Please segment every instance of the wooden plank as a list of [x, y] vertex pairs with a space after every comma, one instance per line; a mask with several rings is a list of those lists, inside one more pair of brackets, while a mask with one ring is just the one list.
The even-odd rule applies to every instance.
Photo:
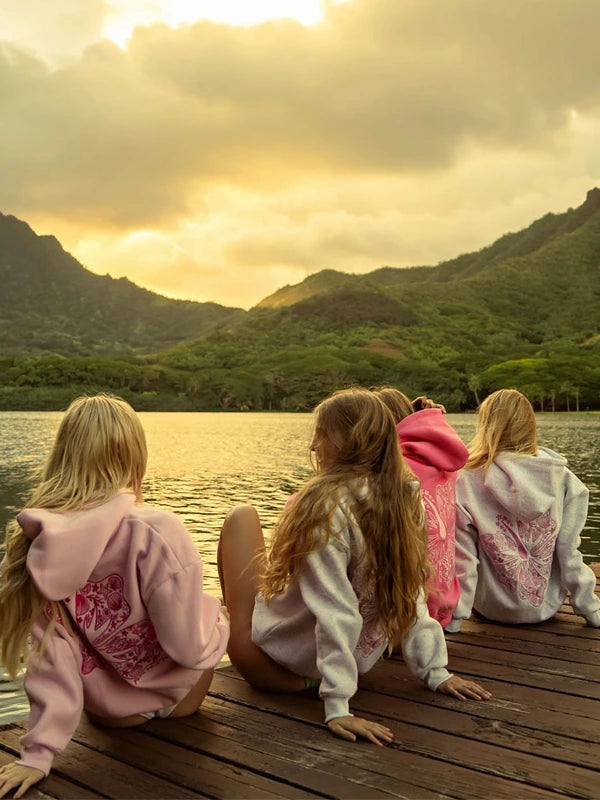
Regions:
[[[402, 750], [429, 756], [480, 771], [482, 764], [497, 764], [493, 769], [495, 773], [518, 780], [526, 779], [530, 783], [556, 791], [569, 792], [578, 797], [594, 797], [598, 783], [597, 758], [593, 769], [584, 769], [563, 764], [554, 764], [546, 758], [524, 754], [521, 748], [515, 748], [519, 752], [501, 755], [498, 747], [487, 745], [481, 747], [477, 741], [473, 744], [456, 735], [456, 731], [440, 733], [436, 731], [429, 731], [414, 725], [396, 721], [393, 728], [400, 738]], [[244, 731], [249, 728], [261, 734], [265, 725], [264, 714], [240, 705], [237, 710], [228, 703], [221, 705], [210, 703], [202, 715], [222, 720], [229, 725], [237, 718], [240, 729]], [[289, 739], [290, 746], [294, 746], [293, 733], [287, 731], [279, 717], [277, 723], [278, 737]], [[389, 760], [387, 751], [384, 755], [387, 767]], [[484, 771], [490, 771], [489, 765]]]
[[[40, 784], [30, 788], [26, 794], [27, 800], [45, 800], [48, 798], [60, 798], [60, 800], [80, 800], [83, 796], [81, 786], [77, 785], [54, 774], [52, 772], [43, 782], [43, 791]], [[14, 752], [9, 748], [5, 750], [3, 744], [0, 744], [0, 766], [4, 766], [13, 762], [16, 756], [18, 756], [18, 751]], [[103, 796], [91, 790], [86, 790], [85, 796], [91, 799], [103, 797]]]
[[[152, 775], [171, 780], [176, 776], [179, 786], [217, 798], [306, 798], [315, 796], [303, 789], [265, 777], [263, 768], [252, 771], [241, 768], [222, 743], [216, 760], [202, 754], [203, 737], [197, 735], [185, 743], [186, 747], [177, 746], [182, 742], [175, 733], [181, 724], [180, 720], [159, 720], [137, 729], [100, 729], [84, 721], [79, 727], [75, 735], [75, 740], [111, 757], [145, 770]], [[145, 735], [150, 728], [154, 729], [155, 736]]]
[[[383, 758], [390, 775], [406, 775], [405, 770], [409, 770], [410, 780], [432, 790], [442, 787], [445, 793], [458, 797], [482, 797], [505, 798], [548, 797], [548, 791], [553, 785], [541, 787], [532, 783], [523, 783], [523, 773], [510, 773], [509, 767], [504, 764], [498, 764], [498, 756], [489, 763], [476, 757], [471, 757], [468, 751], [475, 749], [473, 742], [458, 742], [462, 757], [455, 760], [446, 758], [444, 750], [418, 748], [409, 741], [402, 740], [385, 748], [370, 748], [361, 753], [361, 763], [371, 763], [372, 759]], [[235, 701], [247, 706], [315, 722], [322, 718], [322, 702], [316, 698], [310, 704], [305, 697], [290, 695], [284, 696], [254, 692], [245, 682], [226, 675], [218, 675], [214, 688], [219, 697]], [[389, 714], [390, 702], [388, 698], [386, 718], [380, 713], [383, 709], [364, 711], [371, 718], [388, 724], [396, 734], [403, 728], [400, 724], [401, 708], [395, 703], [397, 717]], [[582, 787], [587, 787], [587, 770], [577, 775], [577, 791], [581, 790], [580, 794], [567, 793], [563, 796], [590, 797]], [[471, 766], [465, 766], [466, 757], [473, 762]], [[598, 776], [594, 773], [594, 787]], [[496, 749], [488, 746], [490, 753]], [[345, 747], [345, 758], [349, 754]], [[385, 706], [385, 698], [380, 698]], [[452, 737], [446, 736], [448, 742]]]
[[[153, 733], [158, 736], [166, 735], [187, 747], [199, 742], [204, 752], [209, 746], [211, 754], [218, 756], [224, 752], [238, 763], [249, 765], [259, 763], [272, 775], [281, 775], [314, 791], [332, 797], [369, 798], [415, 796], [416, 791], [424, 798], [445, 797], [439, 792], [429, 792], [409, 781], [403, 773], [388, 775], [389, 766], [384, 755], [384, 773], [365, 759], [367, 749], [381, 750], [366, 742], [359, 742], [354, 747], [355, 759], [348, 759], [348, 744], [334, 740], [322, 725], [308, 724], [255, 709], [209, 696], [205, 701], [199, 714], [185, 719], [170, 731], [154, 726]], [[212, 740], [207, 737], [207, 733], [212, 734]]]
[[[538, 631], [536, 637], [523, 638], [518, 642], [520, 651], [541, 658], [553, 657], [569, 663], [594, 665], [598, 669], [600, 649], [600, 636], [595, 652], [585, 640], [569, 640], [565, 637], [558, 637]], [[484, 653], [489, 649], [496, 650], [503, 650], [510, 654], [514, 654], [516, 643], [511, 631], [506, 632], [504, 628], [499, 628], [496, 636], [485, 632], [482, 636], [478, 631], [465, 634], [461, 633], [446, 636], [447, 645], [456, 648], [457, 655], [463, 647], [470, 652], [479, 649]]]
[[524, 625], [516, 625], [512, 626], [472, 618], [463, 622], [460, 634], [447, 634], [448, 639], [454, 639], [463, 635], [476, 637], [495, 636], [504, 637], [512, 641], [516, 653], [526, 648], [522, 648], [522, 643], [533, 641], [555, 641], [556, 645], [600, 652], [600, 641], [598, 637], [598, 629], [591, 628], [580, 624], [567, 624], [554, 618], [544, 623], [539, 623], [534, 626]]
[[[197, 798], [198, 794], [182, 787], [171, 781], [162, 779], [148, 773], [144, 768], [140, 769], [122, 763], [114, 758], [110, 758], [95, 750], [83, 746], [75, 741], [71, 741], [63, 753], [57, 756], [53, 765], [52, 772], [56, 775], [78, 784], [83, 788], [80, 797], [87, 797], [86, 792], [90, 790], [106, 797], [126, 797], [135, 800], [163, 798]], [[5, 743], [12, 735], [15, 743], [13, 747], [18, 748], [18, 740], [25, 731], [25, 727], [17, 726], [16, 730], [7, 732], [1, 737]], [[39, 788], [44, 789], [44, 781]]]
[[582, 665], [578, 667], [572, 663], [566, 663], [558, 660], [542, 659], [520, 654], [507, 655], [502, 651], [488, 650], [483, 661], [483, 653], [458, 655], [456, 649], [450, 645], [448, 646], [450, 670], [462, 676], [468, 675], [476, 679], [500, 681], [555, 691], [558, 684], [562, 680], [561, 691], [567, 694], [600, 701], [600, 669], [591, 665]]
[[[493, 695], [492, 700], [483, 702], [466, 702], [429, 691], [413, 677], [403, 663], [391, 661], [383, 661], [359, 680], [359, 686], [376, 692], [405, 700], [414, 700], [427, 705], [440, 705], [451, 708], [462, 709], [478, 716], [487, 716], [494, 713], [503, 713], [506, 720], [506, 712], [517, 713], [524, 719], [551, 730], [553, 725], [558, 725], [561, 733], [572, 726], [573, 730], [572, 736], [587, 741], [600, 741], [600, 701], [562, 693], [560, 687], [545, 689], [498, 681], [487, 675], [464, 675], [482, 680]], [[492, 674], [495, 666], [489, 665], [488, 674]]]

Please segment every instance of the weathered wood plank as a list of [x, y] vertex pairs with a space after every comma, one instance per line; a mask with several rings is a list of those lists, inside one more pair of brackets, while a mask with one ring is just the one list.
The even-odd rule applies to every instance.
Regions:
[[[83, 796], [83, 791], [82, 787], [52, 773], [44, 780], [43, 787], [43, 792], [39, 785], [35, 786], [28, 790], [26, 797], [30, 800], [47, 800], [47, 798], [59, 798], [62, 800], [80, 800]], [[18, 753], [9, 748], [5, 750], [3, 743], [0, 743], [0, 767], [13, 762]], [[85, 797], [92, 800], [103, 796], [88, 788], [85, 792]]]
[[[307, 798], [314, 795], [287, 782], [282, 783], [265, 776], [267, 769], [254, 762], [254, 771], [240, 767], [223, 742], [214, 759], [206, 756], [202, 751], [205, 737], [197, 734], [180, 747], [176, 732], [181, 723], [177, 720], [159, 720], [137, 729], [101, 729], [84, 722], [76, 732], [74, 740], [127, 764], [136, 766], [160, 778], [169, 778], [176, 774], [178, 784], [196, 792], [202, 791], [212, 797], [225, 798], [229, 797], [244, 798]], [[153, 728], [157, 736], [144, 735]]]
[[[151, 774], [145, 769], [125, 764], [98, 751], [81, 745], [72, 740], [65, 752], [56, 757], [53, 767], [53, 774], [79, 784], [82, 788], [82, 797], [86, 797], [86, 791], [96, 792], [103, 796], [115, 798], [125, 797], [137, 800], [163, 798], [197, 798], [198, 794], [178, 785], [176, 781], [162, 779]], [[1, 738], [5, 741], [12, 738], [12, 747], [18, 752], [18, 739], [25, 731], [25, 727], [18, 727]]]
[[[393, 715], [388, 711], [391, 705], [388, 698], [387, 709], [381, 707], [374, 711], [369, 701], [369, 712], [353, 703], [356, 709], [390, 726], [400, 740], [394, 745], [385, 749], [371, 748], [361, 753], [361, 762], [369, 763], [381, 753], [391, 774], [405, 774], [405, 770], [412, 770], [410, 779], [432, 790], [442, 788], [448, 795], [462, 797], [483, 797], [514, 798], [517, 790], [514, 781], [522, 781], [526, 762], [532, 770], [532, 764], [542, 785], [536, 784], [535, 779], [518, 786], [519, 797], [547, 797], [548, 790], [554, 790], [554, 783], [547, 780], [548, 770], [535, 763], [532, 757], [520, 760], [519, 769], [511, 772], [509, 768], [490, 758], [490, 753], [499, 752], [488, 744], [484, 759], [479, 752], [482, 748], [477, 742], [460, 740], [453, 747], [460, 756], [449, 757], [444, 753], [452, 737], [445, 734], [438, 735], [437, 740], [443, 742], [440, 747], [425, 745], [424, 741], [431, 738], [433, 732], [429, 731], [417, 747], [413, 740], [419, 731], [400, 722], [401, 709]], [[283, 713], [296, 719], [311, 721], [317, 724], [322, 717], [322, 704], [317, 698], [311, 704], [304, 697], [275, 695], [254, 692], [245, 682], [236, 680], [233, 675], [219, 675], [215, 689], [219, 697], [247, 705], [247, 711], [250, 716], [250, 707], [273, 713]], [[592, 798], [588, 788], [589, 770], [582, 770], [573, 776], [577, 784], [575, 792], [567, 785], [567, 796]], [[411, 738], [406, 740], [401, 734], [408, 731]], [[597, 773], [593, 773], [593, 782], [596, 786]], [[386, 706], [385, 698], [381, 698], [381, 705]], [[338, 745], [335, 739], [330, 748]], [[348, 758], [347, 747], [344, 752]]]
[[[360, 677], [359, 686], [374, 692], [410, 701], [414, 700], [425, 705], [439, 705], [449, 708], [462, 709], [478, 716], [493, 716], [497, 714], [504, 719], [510, 718], [517, 712], [522, 720], [526, 719], [533, 725], [548, 729], [557, 724], [562, 734], [572, 726], [572, 736], [587, 741], [600, 741], [600, 701], [563, 693], [559, 685], [554, 689], [545, 689], [498, 681], [487, 675], [460, 673], [466, 676], [481, 680], [493, 695], [492, 701], [483, 702], [464, 702], [451, 697], [437, 694], [426, 689], [411, 676], [404, 664], [385, 660], [379, 664], [368, 674]], [[488, 671], [493, 672], [493, 664]]]
[[[321, 796], [364, 798], [406, 797], [404, 776], [391, 777], [373, 772], [363, 758], [368, 742], [357, 743], [359, 762], [348, 764], [346, 744], [344, 762], [340, 764], [327, 741], [324, 748], [323, 735], [330, 735], [320, 727], [257, 711], [244, 707], [240, 715], [240, 705], [228, 704], [216, 698], [208, 698], [200, 713], [172, 726], [170, 730], [161, 725], [149, 726], [145, 731], [161, 738], [167, 735], [170, 740], [186, 747], [199, 747], [204, 752], [249, 766], [260, 764], [262, 769], [274, 777], [284, 778], [291, 783], [305, 786]], [[233, 710], [232, 720], [220, 713], [223, 707]], [[409, 784], [405, 785], [414, 793], [416, 786]], [[237, 719], [240, 725], [232, 725], [233, 719]], [[256, 724], [256, 714], [260, 719], [260, 724]]]
[[519, 653], [542, 658], [552, 657], [569, 663], [593, 665], [597, 672], [600, 649], [600, 636], [597, 642], [576, 639], [570, 640], [566, 637], [559, 637], [539, 631], [531, 631], [533, 635], [515, 640], [511, 630], [507, 628], [498, 628], [493, 635], [487, 632], [481, 632], [475, 629], [469, 633], [448, 634], [446, 638], [449, 646], [456, 648], [457, 655], [464, 647], [464, 651], [474, 653], [480, 649], [485, 655], [488, 649], [497, 651], [502, 650], [511, 655], [516, 654], [515, 647], [519, 645]]
[[[497, 763], [499, 748], [490, 744], [481, 747], [476, 737], [471, 735], [472, 743], [457, 735], [457, 730], [442, 733], [434, 730], [428, 730], [418, 725], [395, 720], [392, 727], [399, 738], [399, 745], [406, 753], [416, 753], [443, 761], [500, 776], [518, 780], [527, 779], [528, 783], [580, 797], [594, 797], [598, 783], [597, 758], [591, 770], [564, 764], [557, 764], [539, 755], [532, 756], [513, 746], [517, 753], [506, 753], [499, 767]], [[236, 710], [229, 702], [220, 706], [211, 702], [202, 715], [222, 720], [230, 726], [237, 717], [240, 730], [256, 730], [260, 735], [265, 725], [264, 714], [258, 714], [255, 709], [241, 706]], [[285, 737], [293, 747], [293, 733], [286, 731], [280, 719], [278, 725], [278, 737]], [[390, 760], [386, 749], [384, 756], [386, 769]], [[500, 744], [501, 738], [496, 737], [495, 745]], [[309, 713], [300, 707], [300, 713]]]

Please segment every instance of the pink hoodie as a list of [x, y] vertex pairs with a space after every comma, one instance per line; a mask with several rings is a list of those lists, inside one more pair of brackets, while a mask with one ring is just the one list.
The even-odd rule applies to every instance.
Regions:
[[[31, 657], [24, 683], [31, 707], [27, 734], [23, 735], [21, 764], [49, 772], [54, 755], [68, 745], [84, 709], [103, 717], [124, 717], [132, 714], [154, 711], [178, 703], [198, 681], [203, 670], [216, 666], [225, 651], [230, 626], [220, 613], [220, 600], [202, 591], [202, 561], [186, 528], [176, 515], [147, 505], [136, 505], [134, 495], [123, 492], [101, 506], [74, 512], [59, 513], [41, 509], [26, 509], [17, 518], [26, 536], [32, 540], [27, 559], [27, 567], [40, 592], [49, 600], [62, 600], [69, 613], [70, 634], [67, 626], [59, 623], [48, 640], [43, 661]], [[49, 621], [45, 611], [35, 622], [32, 633], [35, 646], [39, 645]]]
[[428, 554], [436, 573], [436, 578], [428, 597], [427, 603], [430, 615], [444, 627], [449, 623], [460, 596], [460, 586], [455, 573], [455, 531], [456, 501], [455, 494], [456, 472], [465, 465], [469, 451], [456, 432], [447, 422], [441, 409], [430, 408], [419, 411], [406, 417], [397, 424], [398, 436], [404, 458], [421, 483], [421, 489], [428, 526]]

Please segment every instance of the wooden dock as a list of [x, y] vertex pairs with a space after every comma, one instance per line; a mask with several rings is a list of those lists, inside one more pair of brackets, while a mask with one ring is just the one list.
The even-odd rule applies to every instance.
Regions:
[[[600, 630], [588, 628], [566, 605], [554, 619], [541, 625], [512, 627], [473, 620], [465, 624], [461, 633], [447, 637], [451, 670], [482, 683], [495, 694], [491, 702], [463, 702], [427, 691], [409, 675], [401, 659], [384, 661], [363, 678], [352, 705], [354, 711], [391, 726], [397, 739], [393, 745], [381, 748], [365, 742], [353, 744], [333, 737], [322, 725], [322, 705], [315, 691], [300, 696], [263, 694], [253, 691], [230, 666], [218, 672], [199, 714], [179, 721], [155, 721], [135, 730], [97, 729], [84, 720], [48, 778], [29, 791], [26, 797], [74, 798], [289, 798], [448, 798], [525, 800], [529, 798], [600, 798]], [[0, 730], [0, 763], [10, 762], [18, 751], [18, 741], [25, 729], [23, 723], [13, 723]]]

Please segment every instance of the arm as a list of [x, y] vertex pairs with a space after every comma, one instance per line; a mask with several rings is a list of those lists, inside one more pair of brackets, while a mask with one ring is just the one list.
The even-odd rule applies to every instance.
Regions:
[[587, 518], [589, 493], [587, 487], [571, 472], [565, 497], [562, 521], [556, 544], [556, 555], [560, 566], [561, 580], [564, 587], [569, 590], [571, 603], [574, 611], [584, 617], [591, 627], [600, 627], [600, 600], [595, 594], [596, 578], [591, 568], [584, 563], [579, 547], [581, 542], [580, 533], [584, 526]]
[[404, 659], [411, 673], [424, 682], [433, 692], [443, 683], [452, 677], [446, 668], [448, 659], [445, 639], [440, 624], [429, 615], [424, 592], [421, 592], [417, 602], [417, 619], [411, 628], [400, 642]]
[[[69, 634], [58, 624], [47, 641], [43, 659], [38, 664], [30, 657], [24, 683], [30, 706], [28, 731], [21, 739], [21, 758], [16, 764], [40, 770], [45, 776], [49, 773], [54, 756], [67, 745], [79, 723], [83, 707], [83, 691], [79, 668], [71, 645], [68, 640]], [[47, 620], [41, 616], [34, 625], [32, 635], [36, 650], [43, 637]]]
[[339, 539], [331, 541], [324, 547], [314, 550], [306, 556], [298, 581], [303, 600], [316, 619], [315, 627], [317, 667], [322, 677], [319, 693], [324, 700], [326, 722], [335, 718], [349, 715], [349, 700], [356, 693], [358, 673], [354, 652], [362, 627], [362, 618], [359, 612], [358, 599], [349, 580], [347, 572], [350, 557], [348, 543]]
[[477, 683], [449, 673], [446, 668], [448, 658], [445, 639], [440, 624], [429, 615], [424, 592], [420, 593], [417, 608], [417, 620], [406, 636], [402, 639], [401, 644], [404, 658], [411, 672], [425, 682], [429, 689], [461, 699], [486, 700], [493, 695]]
[[221, 600], [202, 591], [203, 573], [201, 560], [198, 555], [194, 561], [163, 580], [150, 594], [145, 603], [159, 642], [166, 653], [177, 663], [192, 669], [207, 669], [216, 666], [225, 652], [229, 635], [229, 621], [221, 609]]
[[471, 615], [477, 585], [479, 560], [477, 546], [478, 532], [465, 508], [457, 501], [456, 522], [456, 575], [460, 584], [460, 595], [458, 603], [453, 613], [453, 618], [446, 628], [447, 632], [452, 633], [459, 632], [463, 619], [468, 619]]

